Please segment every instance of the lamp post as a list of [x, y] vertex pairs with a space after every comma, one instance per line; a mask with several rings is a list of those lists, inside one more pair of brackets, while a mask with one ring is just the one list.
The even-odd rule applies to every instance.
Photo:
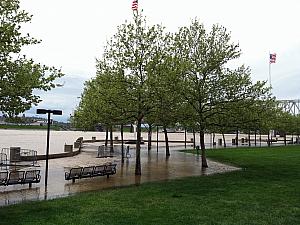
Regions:
[[62, 115], [62, 110], [53, 110], [41, 109], [37, 109], [37, 114], [48, 114], [47, 129], [47, 137], [46, 154], [46, 161], [45, 178], [45, 185], [47, 188], [48, 172], [48, 167], [49, 151], [49, 147], [50, 131], [50, 122], [51, 124], [50, 116], [51, 112], [53, 115]]

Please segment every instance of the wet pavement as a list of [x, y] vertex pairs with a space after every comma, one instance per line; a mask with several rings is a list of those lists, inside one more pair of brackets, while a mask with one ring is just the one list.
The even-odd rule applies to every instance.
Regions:
[[[124, 186], [133, 185], [138, 185], [146, 182], [166, 180], [192, 176], [208, 175], [216, 173], [223, 173], [239, 169], [237, 168], [208, 160], [209, 168], [203, 170], [201, 167], [201, 156], [179, 152], [178, 149], [183, 149], [183, 147], [171, 147], [171, 157], [166, 158], [164, 148], [160, 148], [157, 153], [155, 145], [150, 152], [144, 146], [141, 151], [142, 176], [134, 176], [135, 164], [135, 158], [134, 149], [130, 150], [131, 157], [126, 159], [122, 165], [121, 160], [121, 156], [120, 151], [116, 150], [114, 158], [97, 158], [97, 151], [99, 143], [84, 144], [82, 153], [74, 157], [55, 159], [49, 160], [49, 166], [48, 187], [45, 189], [44, 182], [45, 176], [44, 171], [45, 165], [45, 161], [39, 161], [41, 172], [41, 182], [37, 184], [33, 184], [31, 188], [27, 184], [22, 185], [0, 186], [0, 205], [8, 205], [30, 200], [38, 200], [51, 199], [75, 194], [76, 193]], [[73, 183], [64, 179], [64, 173], [73, 167], [82, 166], [100, 165], [109, 162], [117, 163], [117, 173], [109, 178], [103, 177], [97, 177], [80, 179]]]

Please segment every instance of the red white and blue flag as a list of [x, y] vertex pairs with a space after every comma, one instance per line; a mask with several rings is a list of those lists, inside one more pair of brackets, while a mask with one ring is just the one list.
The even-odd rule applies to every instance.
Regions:
[[276, 63], [276, 53], [272, 53], [274, 54], [270, 54], [270, 59], [269, 63], [271, 64], [272, 63]]
[[138, 0], [133, 0], [132, 5], [132, 9], [133, 11], [137, 11], [138, 9]]

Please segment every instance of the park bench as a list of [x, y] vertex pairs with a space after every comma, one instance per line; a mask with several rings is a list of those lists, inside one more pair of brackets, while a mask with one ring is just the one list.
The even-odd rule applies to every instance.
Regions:
[[108, 164], [106, 165], [91, 166], [85, 167], [77, 167], [71, 168], [69, 172], [65, 172], [65, 180], [72, 180], [73, 184], [74, 183], [76, 179], [89, 178], [99, 176], [107, 176], [108, 179], [110, 177], [108, 176], [115, 174], [116, 172], [116, 164]]
[[25, 171], [12, 171], [8, 173], [10, 174], [9, 175], [7, 180], [6, 185], [11, 185], [18, 184], [22, 183], [23, 179], [24, 179]]
[[32, 183], [39, 183], [40, 181], [40, 170], [27, 170], [29, 171], [25, 171], [25, 174], [23, 182], [25, 184], [29, 184], [29, 187], [33, 186], [32, 185]]
[[108, 164], [107, 166], [106, 164], [105, 171], [105, 176], [106, 174], [108, 179], [110, 174], [111, 175], [112, 175], [116, 173], [116, 164]]
[[83, 178], [88, 177], [92, 177], [93, 175], [94, 166], [90, 166], [88, 167], [83, 167], [81, 173], [81, 177]]
[[1, 171], [0, 174], [0, 186], [3, 185], [5, 185], [7, 181], [8, 176], [8, 172], [6, 171]]
[[65, 172], [65, 180], [70, 180], [72, 179], [74, 183], [75, 181], [75, 179], [80, 179], [81, 177], [81, 175], [82, 167], [75, 167], [77, 168], [72, 168], [71, 167], [70, 172]]
[[6, 186], [10, 185], [23, 184], [29, 184], [29, 187], [32, 187], [32, 183], [39, 183], [40, 181], [40, 170], [29, 170], [25, 171], [9, 171], [11, 172], [6, 171], [4, 172], [0, 172], [0, 185], [4, 185]]
[[100, 166], [95, 166], [93, 172], [94, 176], [104, 176], [105, 174], [105, 169], [106, 165], [98, 165]]

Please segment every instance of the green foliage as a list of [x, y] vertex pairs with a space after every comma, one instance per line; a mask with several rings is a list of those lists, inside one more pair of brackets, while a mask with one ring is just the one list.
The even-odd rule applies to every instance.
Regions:
[[103, 58], [110, 65], [119, 71], [122, 71], [123, 77], [121, 81], [124, 87], [123, 92], [126, 97], [127, 110], [132, 118], [137, 121], [143, 119], [145, 115], [149, 114], [156, 104], [155, 93], [153, 89], [156, 83], [157, 74], [151, 73], [157, 65], [155, 63], [162, 51], [165, 42], [164, 29], [161, 25], [148, 26], [145, 19], [142, 15], [134, 15], [134, 22], [128, 22], [118, 27], [118, 31], [107, 45], [105, 51]]
[[144, 18], [140, 15], [136, 15], [133, 22], [128, 22], [118, 27], [117, 32], [107, 44], [102, 58], [97, 60], [97, 74], [96, 78], [87, 83], [82, 98], [80, 109], [89, 108], [89, 112], [94, 112], [93, 116], [89, 116], [85, 115], [86, 118], [94, 118], [95, 121], [106, 124], [112, 124], [128, 122], [133, 122], [137, 120], [141, 120], [154, 108], [155, 104], [153, 89], [156, 75], [150, 72], [156, 65], [152, 63], [160, 52], [160, 45], [164, 44], [163, 29], [160, 25], [148, 27]]
[[175, 38], [176, 43], [175, 50], [176, 55], [181, 61], [184, 71], [181, 75], [181, 81], [178, 89], [186, 103], [190, 105], [195, 120], [194, 123], [202, 130], [209, 129], [211, 126], [216, 125], [217, 117], [221, 115], [228, 114], [232, 109], [233, 104], [237, 107], [244, 107], [244, 101], [247, 101], [247, 105], [251, 106], [255, 100], [264, 98], [268, 91], [265, 87], [265, 82], [258, 82], [253, 84], [250, 77], [250, 69], [243, 66], [231, 70], [227, 65], [228, 62], [239, 57], [241, 53], [238, 45], [231, 42], [231, 37], [224, 27], [217, 25], [213, 25], [210, 32], [206, 31], [203, 25], [196, 18], [189, 27], [181, 27]]
[[180, 107], [182, 100], [180, 95], [176, 88], [179, 81], [179, 76], [177, 75], [181, 72], [179, 62], [173, 55], [172, 49], [174, 45], [174, 39], [172, 34], [165, 34], [163, 44], [162, 42], [160, 46], [160, 51], [155, 56], [149, 66], [150, 70], [148, 72], [151, 78], [152, 88], [152, 103], [154, 107], [151, 111], [146, 117], [147, 121], [152, 121], [152, 123], [166, 127], [174, 127], [179, 120], [180, 111]]
[[[85, 127], [97, 123], [112, 125], [137, 122], [137, 153], [140, 149], [139, 142], [142, 121], [152, 124], [161, 125], [165, 128], [179, 124], [200, 131], [201, 148], [205, 150], [204, 139], [204, 132], [208, 130], [220, 130], [224, 132], [231, 128], [238, 129], [249, 129], [261, 125], [257, 111], [263, 111], [264, 106], [272, 102], [269, 91], [265, 86], [265, 82], [252, 83], [250, 75], [250, 69], [243, 65], [233, 69], [227, 63], [238, 58], [241, 53], [238, 45], [231, 42], [231, 37], [224, 27], [214, 24], [209, 32], [197, 19], [193, 20], [190, 26], [180, 28], [178, 32], [174, 34], [166, 33], [161, 25], [148, 26], [144, 17], [137, 13], [134, 17], [134, 22], [127, 22], [119, 26], [116, 33], [107, 44], [102, 58], [97, 60], [97, 77], [86, 84], [81, 103], [75, 114], [75, 121]], [[253, 114], [246, 113], [244, 119], [240, 115], [246, 108], [252, 110]], [[202, 151], [202, 160], [205, 165], [205, 155]], [[234, 124], [236, 119], [240, 119], [240, 125]]]
[[[81, 97], [81, 100], [79, 106], [76, 110], [74, 115], [73, 124], [76, 127], [81, 128], [88, 129], [96, 124], [100, 123], [106, 126], [110, 126], [128, 122], [129, 120], [125, 110], [124, 112], [124, 107], [126, 107], [126, 100], [124, 94], [126, 91], [123, 80], [123, 75], [115, 72], [112, 70], [108, 70], [102, 62], [98, 61], [98, 67], [97, 76], [89, 81], [86, 82], [84, 91]], [[101, 69], [99, 68], [99, 64], [101, 64]]]
[[293, 117], [295, 118], [292, 120], [292, 125], [294, 133], [295, 135], [296, 133], [299, 137], [300, 133], [300, 116], [299, 114]]
[[34, 63], [33, 59], [27, 59], [25, 55], [20, 55], [23, 46], [37, 44], [41, 41], [31, 37], [27, 34], [22, 36], [21, 29], [22, 24], [30, 22], [32, 16], [20, 9], [20, 0], [1, 0], [0, 5], [0, 87], [1, 91], [0, 96], [0, 111], [7, 114], [12, 117], [30, 108], [33, 104], [35, 105], [41, 101], [40, 97], [34, 94], [33, 95], [33, 90], [42, 90], [47, 91], [55, 87], [54, 80], [63, 75], [60, 70], [57, 70], [56, 68]]
[[166, 38], [163, 27], [159, 25], [152, 26], [148, 26], [144, 17], [139, 14], [134, 14], [134, 22], [127, 22], [119, 27], [116, 33], [107, 44], [102, 58], [97, 60], [97, 77], [91, 81], [86, 83], [86, 87], [78, 110], [75, 114], [75, 119], [78, 115], [86, 121], [102, 123], [111, 126], [116, 124], [120, 124], [137, 122], [137, 166], [136, 174], [140, 174], [141, 167], [139, 163], [140, 159], [139, 154], [140, 150], [141, 130], [141, 125], [145, 117], [151, 114], [160, 102], [158, 103], [156, 96], [157, 92], [154, 88], [159, 83], [156, 69], [158, 60], [162, 58], [164, 51], [163, 47], [166, 42]]
[[[205, 152], [204, 133], [208, 130], [226, 132], [230, 127], [234, 125], [233, 110], [237, 111], [245, 106], [250, 107], [259, 101], [268, 101], [270, 97], [269, 88], [265, 88], [265, 82], [260, 82], [252, 83], [250, 75], [250, 69], [242, 65], [234, 69], [228, 66], [229, 62], [240, 57], [241, 53], [239, 46], [231, 41], [230, 33], [223, 27], [219, 25], [213, 25], [210, 31], [206, 30], [203, 24], [196, 19], [189, 26], [183, 27], [175, 34], [175, 43], [173, 53], [175, 57], [180, 63], [181, 71], [177, 89], [181, 95], [182, 103], [189, 109], [183, 113], [189, 115], [190, 121], [183, 121], [188, 124], [200, 132], [200, 144], [202, 151], [202, 166], [207, 167], [205, 156]], [[254, 120], [247, 118], [243, 123], [248, 124]]]

